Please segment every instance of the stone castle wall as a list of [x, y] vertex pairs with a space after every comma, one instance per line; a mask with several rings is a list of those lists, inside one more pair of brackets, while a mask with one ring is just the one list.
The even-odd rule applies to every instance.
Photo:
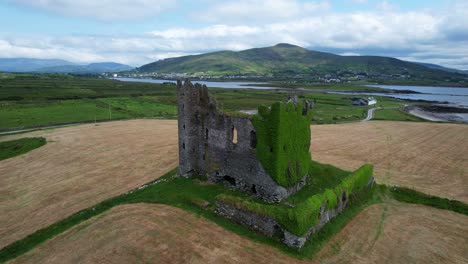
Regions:
[[[221, 201], [216, 201], [216, 213], [248, 227], [269, 237], [275, 237], [280, 239], [285, 244], [291, 247], [299, 249], [302, 248], [309, 238], [326, 224], [339, 215], [346, 207], [348, 203], [347, 194], [343, 192], [335, 208], [327, 210], [325, 204], [322, 204], [317, 224], [309, 229], [303, 236], [299, 236], [290, 232], [284, 228], [272, 217], [257, 213], [244, 209], [235, 206]], [[372, 187], [374, 183], [374, 179], [372, 176], [367, 184], [368, 189]]]
[[[179, 157], [179, 175], [186, 177], [198, 175], [206, 175], [209, 180], [216, 182], [225, 182], [239, 189], [250, 193], [268, 202], [279, 202], [291, 194], [302, 188], [306, 180], [306, 176], [294, 186], [287, 188], [278, 185], [265, 170], [255, 154], [256, 142], [256, 131], [248, 116], [236, 117], [230, 116], [219, 112], [216, 102], [209, 96], [207, 87], [197, 84], [193, 85], [188, 79], [183, 85], [180, 80], [177, 85], [178, 109]], [[237, 135], [237, 142], [234, 142], [235, 130]]]

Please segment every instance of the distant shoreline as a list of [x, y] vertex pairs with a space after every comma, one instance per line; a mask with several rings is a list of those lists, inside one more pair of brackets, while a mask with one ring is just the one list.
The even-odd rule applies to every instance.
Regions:
[[[435, 105], [429, 106], [407, 106], [404, 110], [410, 114], [429, 121], [438, 122], [445, 122], [468, 123], [468, 109], [464, 108], [450, 107], [446, 107]], [[438, 110], [434, 108], [440, 109]], [[447, 108], [447, 110], [443, 109]], [[458, 109], [459, 111], [455, 110]]]

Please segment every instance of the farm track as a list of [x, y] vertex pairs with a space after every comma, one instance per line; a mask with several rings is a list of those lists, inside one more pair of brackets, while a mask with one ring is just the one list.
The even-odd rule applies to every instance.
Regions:
[[364, 122], [372, 120], [374, 115], [374, 111], [382, 108], [380, 107], [376, 107], [378, 108], [374, 108], [368, 109], [367, 116], [366, 118], [362, 120]]
[[164, 205], [152, 204], [132, 204], [115, 207], [98, 217], [93, 218], [76, 226], [12, 261], [12, 263], [180, 263], [359, 263], [465, 263], [468, 257], [465, 246], [468, 242], [468, 226], [464, 224], [468, 220], [466, 216], [429, 207], [392, 202], [391, 204], [379, 204], [368, 207], [360, 213], [340, 232], [332, 238], [313, 260], [299, 260], [291, 257], [272, 247], [255, 242], [228, 231], [205, 219], [195, 216], [180, 209]]

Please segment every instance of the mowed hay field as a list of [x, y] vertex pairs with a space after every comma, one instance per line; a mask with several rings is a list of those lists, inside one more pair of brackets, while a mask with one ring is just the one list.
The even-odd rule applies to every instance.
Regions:
[[323, 163], [329, 163], [344, 169], [355, 170], [365, 162], [374, 164], [374, 171], [377, 182], [383, 184], [405, 186], [429, 194], [459, 200], [468, 204], [468, 125], [410, 122], [373, 121], [335, 125], [328, 125], [312, 126], [311, 154], [313, 159]]
[[379, 204], [368, 207], [354, 218], [343, 230], [331, 239], [314, 260], [297, 260], [269, 246], [255, 242], [230, 232], [205, 219], [197, 217], [180, 209], [164, 205], [150, 204], [129, 204], [115, 207], [101, 215], [80, 224], [46, 242], [29, 252], [15, 259], [11, 263], [238, 263], [465, 263], [468, 258], [466, 247], [468, 243], [468, 217], [460, 214], [423, 206], [395, 203], [391, 204]]
[[449, 211], [418, 205], [401, 203], [393, 201], [388, 203], [372, 205], [361, 212], [355, 217], [336, 235], [330, 240], [317, 256], [321, 263], [468, 263], [468, 224], [468, 216]]
[[176, 121], [164, 120], [138, 120], [136, 121], [123, 121], [75, 126], [57, 129], [0, 137], [2, 141], [25, 137], [42, 136], [48, 140], [46, 145], [20, 156], [0, 161], [0, 248], [58, 221], [80, 210], [94, 205], [102, 201], [133, 189], [161, 176], [178, 164]]
[[[1, 141], [25, 137], [40, 136], [46, 137], [49, 142], [44, 146], [23, 155], [0, 162], [0, 248], [37, 230], [60, 220], [81, 209], [89, 207], [103, 200], [135, 188], [162, 175], [177, 165], [177, 127], [175, 120], [133, 120], [75, 126], [0, 137]], [[65, 256], [54, 249], [66, 250], [70, 255], [88, 262], [106, 262], [112, 251], [124, 262], [138, 262], [137, 256], [159, 257], [163, 256], [174, 257], [174, 261], [218, 262], [217, 255], [225, 256], [231, 262], [246, 262], [296, 261], [271, 248], [237, 236], [203, 219], [199, 219], [179, 209], [160, 205], [138, 205], [135, 215], [126, 212], [133, 204], [114, 208], [107, 212], [75, 227], [45, 243], [18, 260], [64, 262]], [[421, 123], [373, 121], [352, 124], [312, 126], [312, 142], [311, 149], [313, 159], [347, 169], [355, 169], [366, 162], [375, 164], [377, 182], [406, 186], [431, 194], [468, 202], [467, 181], [468, 126], [462, 125]], [[451, 230], [448, 226], [441, 234], [438, 226], [445, 221], [452, 223], [467, 223], [468, 218], [462, 215], [426, 207], [402, 204], [388, 205], [387, 218], [394, 214], [409, 215], [406, 224], [416, 226], [424, 218], [415, 218], [419, 213], [433, 219], [436, 214], [443, 218], [438, 222], [428, 222], [427, 227], [422, 234], [398, 224], [391, 230], [402, 233], [382, 245], [392, 245], [394, 238], [402, 243], [409, 239], [407, 232], [411, 232], [415, 236], [436, 236], [441, 240], [439, 248], [448, 249], [439, 254], [452, 254], [452, 248], [457, 252], [459, 246], [466, 248], [467, 241], [458, 245], [450, 241], [460, 242], [459, 233], [468, 238], [465, 229], [455, 226]], [[161, 225], [143, 215], [162, 216], [170, 211], [173, 215], [169, 217], [170, 229], [161, 241], [146, 237], [148, 231], [154, 236], [163, 233], [156, 226]], [[351, 245], [343, 246], [337, 241], [338, 246], [327, 247], [321, 253], [321, 259], [340, 260], [339, 252], [353, 251]], [[86, 236], [85, 231], [109, 217], [118, 221], [108, 227], [107, 232]], [[368, 223], [369, 231], [359, 241], [366, 241], [374, 238], [383, 239], [387, 236], [377, 232], [389, 221], [374, 226]], [[371, 218], [377, 223], [381, 223], [382, 211], [371, 211], [361, 219]], [[194, 249], [207, 242], [209, 250], [203, 254], [215, 254], [210, 256], [198, 256]], [[106, 233], [115, 234], [116, 243], [107, 248]], [[363, 232], [361, 223], [352, 221], [345, 229], [354, 224], [356, 232]], [[466, 259], [466, 255], [456, 253], [448, 262]], [[161, 243], [160, 255], [152, 255], [145, 250], [155, 250]], [[218, 240], [209, 230], [213, 228], [222, 235]], [[133, 237], [130, 233], [135, 232], [142, 227], [141, 237]], [[75, 232], [77, 237], [67, 242], [67, 236]], [[171, 254], [175, 247], [180, 257]], [[183, 245], [170, 248], [167, 243]], [[363, 263], [375, 257], [363, 257]], [[207, 227], [198, 229], [196, 222]], [[408, 252], [399, 251], [404, 258]], [[170, 243], [170, 236], [175, 236], [174, 241]], [[154, 226], [149, 231], [145, 225]], [[106, 225], [102, 223], [96, 232]], [[90, 253], [77, 248], [89, 249]], [[187, 235], [189, 231], [194, 232], [192, 236]], [[362, 260], [359, 254], [355, 260]], [[100, 246], [104, 250], [98, 254]], [[390, 260], [397, 258], [384, 256]], [[47, 255], [49, 250], [55, 254]], [[83, 235], [83, 240], [76, 240]], [[183, 237], [184, 242], [176, 237]], [[144, 248], [147, 243], [150, 249]]]

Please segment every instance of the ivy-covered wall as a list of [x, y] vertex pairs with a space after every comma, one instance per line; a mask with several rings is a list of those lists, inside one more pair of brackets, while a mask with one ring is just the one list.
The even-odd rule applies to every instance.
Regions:
[[312, 111], [303, 111], [303, 105], [300, 103], [295, 104], [291, 103], [275, 103], [269, 108], [265, 106], [260, 106], [258, 110], [258, 114], [252, 117], [252, 123], [256, 130], [257, 143], [256, 154], [262, 165], [272, 178], [280, 185], [284, 187], [289, 187], [294, 185], [307, 174], [310, 164], [311, 156], [309, 151], [310, 141], [310, 124], [312, 116]]
[[305, 235], [310, 228], [317, 225], [321, 206], [324, 204], [328, 210], [336, 208], [344, 191], [347, 197], [352, 193], [360, 190], [367, 186], [373, 174], [373, 166], [367, 163], [348, 176], [339, 184], [332, 189], [327, 189], [322, 193], [314, 194], [298, 203], [293, 208], [280, 204], [267, 204], [223, 194], [217, 197], [219, 201], [233, 205], [238, 208], [242, 208], [250, 211], [274, 218], [281, 226], [290, 232], [299, 236]]

